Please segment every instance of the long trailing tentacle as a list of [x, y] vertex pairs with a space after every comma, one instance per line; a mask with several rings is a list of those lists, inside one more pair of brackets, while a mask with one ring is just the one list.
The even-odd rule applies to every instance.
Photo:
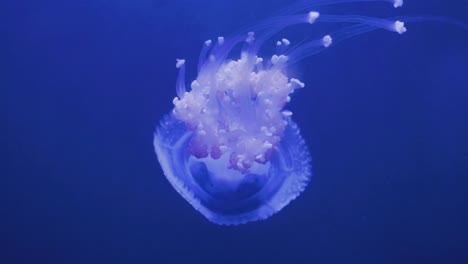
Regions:
[[[315, 11], [299, 14], [297, 12], [314, 7], [328, 5], [343, 3], [360, 2], [387, 2], [392, 4], [396, 8], [403, 6], [403, 0], [314, 0], [316, 1], [307, 0], [292, 5], [288, 8], [283, 10], [282, 14], [278, 16], [264, 20], [253, 26], [246, 27], [234, 34], [223, 39], [222, 43], [218, 41], [209, 51], [209, 45], [205, 43], [204, 47], [200, 55], [199, 71], [206, 69], [207, 72], [220, 67], [225, 61], [234, 47], [241, 43], [245, 43], [242, 53], [248, 56], [255, 57], [263, 46], [265, 42], [269, 40], [285, 28], [301, 24], [314, 24], [319, 22], [326, 23], [349, 23], [353, 25], [344, 28], [319, 39], [311, 40], [306, 39], [294, 45], [290, 45], [289, 39], [287, 45], [279, 41], [278, 46], [279, 53], [288, 55], [289, 59], [288, 64], [294, 63], [309, 56], [316, 54], [332, 44], [335, 44], [343, 40], [377, 29], [384, 29], [402, 34], [406, 31], [405, 22], [418, 22], [435, 21], [450, 24], [461, 27], [468, 30], [468, 26], [466, 23], [449, 18], [440, 16], [422, 15], [397, 17], [386, 19], [355, 15], [322, 15]], [[256, 33], [254, 38], [253, 32]], [[250, 66], [254, 67], [255, 63]]]

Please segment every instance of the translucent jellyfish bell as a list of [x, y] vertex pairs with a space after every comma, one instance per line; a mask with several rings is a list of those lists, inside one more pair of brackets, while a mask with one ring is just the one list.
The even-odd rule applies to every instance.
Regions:
[[[263, 67], [259, 58], [243, 56], [240, 60], [225, 62], [219, 65], [214, 72], [202, 70], [192, 85], [191, 92], [180, 91], [179, 96], [174, 99], [175, 108], [171, 114], [165, 117], [155, 135], [154, 144], [159, 161], [166, 176], [177, 191], [200, 212], [211, 221], [220, 224], [238, 224], [266, 218], [280, 210], [303, 191], [311, 175], [310, 155], [297, 126], [291, 119], [291, 112], [282, 110], [294, 89], [305, 86], [300, 81], [285, 77], [281, 64], [284, 57], [273, 59], [269, 67]], [[182, 72], [184, 60], [177, 60], [177, 65]], [[203, 68], [215, 63], [214, 60], [201, 67]]]
[[[208, 219], [214, 223], [230, 225], [265, 219], [277, 212], [298, 196], [305, 188], [311, 177], [311, 160], [309, 152], [297, 126], [292, 119], [292, 113], [284, 108], [295, 90], [304, 88], [305, 84], [296, 78], [288, 76], [288, 67], [345, 39], [377, 29], [384, 29], [401, 34], [406, 33], [405, 21], [420, 21], [428, 18], [412, 17], [393, 19], [383, 19], [352, 15], [348, 16], [324, 15], [314, 10], [302, 12], [316, 6], [346, 2], [360, 2], [349, 0], [317, 0], [291, 6], [280, 16], [265, 20], [255, 26], [228, 37], [218, 37], [215, 41], [209, 40], [204, 43], [199, 57], [197, 78], [191, 82], [189, 92], [185, 85], [185, 60], [177, 59], [176, 66], [179, 70], [173, 111], [163, 119], [154, 136], [154, 146], [160, 164], [166, 177], [179, 194]], [[351, 24], [325, 36], [297, 43], [281, 37], [277, 42], [278, 53], [266, 58], [259, 57], [258, 53], [265, 43], [287, 27], [302, 24], [314, 26], [320, 22]], [[229, 59], [232, 49], [239, 44], [243, 45], [241, 54]], [[379, 0], [392, 3], [395, 8], [403, 6], [403, 0]], [[433, 16], [433, 20], [455, 23], [446, 19]], [[372, 0], [360, 0], [367, 3]], [[465, 27], [467, 25], [454, 22]]]

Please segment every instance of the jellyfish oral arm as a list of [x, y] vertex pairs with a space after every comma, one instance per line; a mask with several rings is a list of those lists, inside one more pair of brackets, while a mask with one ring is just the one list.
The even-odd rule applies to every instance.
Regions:
[[180, 69], [179, 70], [179, 72], [176, 84], [176, 92], [179, 98], [182, 98], [184, 95], [186, 91], [185, 84], [185, 60], [181, 59], [177, 59], [176, 62], [176, 68]]
[[289, 79], [282, 70], [288, 57], [274, 55], [269, 62], [270, 67], [266, 70], [261, 58], [244, 56], [238, 60], [226, 62], [214, 73], [202, 72], [191, 85], [191, 90], [182, 97], [174, 99], [174, 112], [175, 117], [187, 124], [188, 128], [195, 133], [189, 149], [196, 158], [205, 158], [209, 156], [214, 159], [219, 159], [224, 153], [230, 156], [228, 167], [234, 169], [247, 172], [254, 162], [263, 164], [267, 162], [279, 144], [287, 122], [283, 117], [292, 113], [281, 111], [290, 98], [290, 94], [296, 89], [301, 88], [306, 85], [295, 78]]

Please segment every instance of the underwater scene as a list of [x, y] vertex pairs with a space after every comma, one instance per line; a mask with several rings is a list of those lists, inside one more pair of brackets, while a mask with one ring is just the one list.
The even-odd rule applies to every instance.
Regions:
[[1, 263], [385, 263], [468, 263], [468, 2], [461, 0], [152, 0], [130, 1], [121, 0], [41, 1], [19, 0], [4, 2], [4, 75], [6, 122], [4, 141], [4, 171], [2, 178]]

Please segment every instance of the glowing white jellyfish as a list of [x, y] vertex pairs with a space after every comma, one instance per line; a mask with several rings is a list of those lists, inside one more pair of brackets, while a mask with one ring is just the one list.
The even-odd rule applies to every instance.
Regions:
[[[321, 14], [309, 8], [327, 4], [359, 1], [343, 0], [316, 0], [306, 4], [298, 4], [288, 9], [283, 15], [269, 19], [230, 37], [220, 37], [215, 41], [209, 40], [204, 43], [199, 57], [197, 78], [191, 82], [189, 92], [185, 86], [185, 60], [178, 59], [176, 65], [179, 71], [176, 87], [177, 95], [173, 100], [174, 106], [172, 113], [165, 117], [155, 132], [154, 147], [164, 173], [177, 192], [208, 219], [217, 224], [239, 224], [267, 218], [279, 211], [303, 191], [311, 176], [311, 157], [297, 126], [291, 119], [292, 112], [284, 108], [295, 90], [305, 87], [304, 83], [293, 77], [288, 76], [288, 67], [307, 57], [317, 53], [344, 39], [377, 29], [384, 29], [401, 34], [407, 31], [403, 19], [383, 19], [360, 16], [341, 16]], [[313, 40], [307, 40], [295, 45], [289, 39], [281, 38], [277, 41], [278, 53], [266, 58], [259, 57], [258, 53], [265, 42], [287, 27], [302, 24], [316, 24], [320, 22], [344, 22], [352, 25]], [[228, 59], [233, 48], [239, 44], [244, 45], [236, 59]], [[402, 6], [403, 0], [379, 0], [392, 3], [395, 8]], [[419, 18], [407, 18], [412, 22]]]

